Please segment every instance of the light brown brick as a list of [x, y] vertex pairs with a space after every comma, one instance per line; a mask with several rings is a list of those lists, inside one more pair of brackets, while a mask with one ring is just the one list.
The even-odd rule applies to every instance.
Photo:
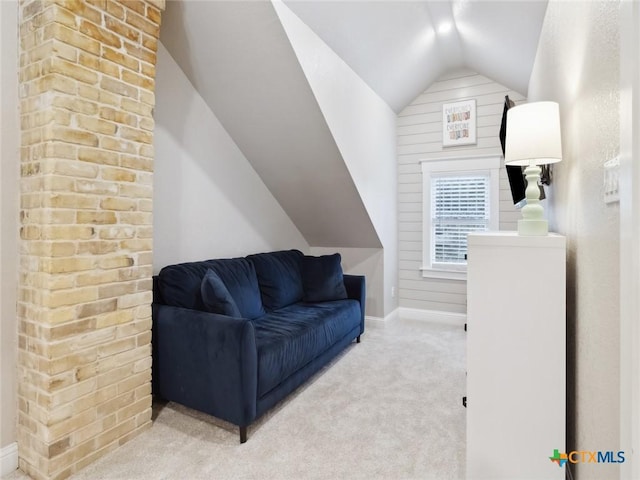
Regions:
[[83, 162], [64, 160], [57, 160], [53, 162], [53, 167], [49, 173], [53, 173], [68, 176], [87, 178], [96, 178], [98, 174], [98, 170], [97, 166]]
[[119, 96], [105, 90], [84, 84], [79, 84], [77, 90], [79, 95], [90, 100], [94, 100], [104, 104], [117, 106], [119, 104], [120, 100]]
[[124, 240], [120, 242], [120, 246], [122, 249], [129, 250], [133, 252], [146, 251], [152, 251], [153, 242], [151, 238], [143, 239], [136, 238], [134, 239], [130, 239]]
[[151, 400], [150, 396], [146, 397], [123, 407], [120, 411], [117, 412], [117, 417], [119, 421], [124, 421], [146, 410], [151, 407]]
[[106, 8], [107, 12], [114, 16], [116, 18], [121, 20], [124, 19], [125, 12], [123, 7], [117, 4], [116, 2], [112, 1], [108, 1], [106, 4]]
[[72, 97], [59, 95], [54, 97], [53, 102], [53, 106], [64, 108], [74, 112], [89, 115], [95, 115], [98, 111], [98, 105], [94, 102], [87, 101], [77, 97]]
[[99, 237], [106, 240], [113, 239], [119, 239], [132, 238], [136, 235], [136, 231], [133, 227], [127, 226], [116, 226], [104, 229], [101, 229], [99, 233]]
[[142, 42], [142, 46], [147, 49], [153, 52], [157, 52], [157, 38], [147, 35], [143, 35]]
[[139, 95], [138, 88], [136, 87], [108, 77], [103, 77], [100, 83], [101, 88], [118, 95], [129, 97], [133, 99], [138, 99]]
[[136, 144], [130, 141], [118, 138], [103, 137], [100, 142], [100, 148], [113, 151], [132, 154], [136, 154]]
[[97, 360], [97, 351], [94, 347], [80, 352], [69, 354], [68, 355], [51, 360], [45, 362], [43, 371], [51, 375], [55, 375], [66, 371], [73, 370], [80, 365], [89, 364]]
[[54, 57], [51, 64], [51, 72], [62, 74], [73, 78], [84, 83], [90, 84], [92, 85], [97, 83], [99, 76], [96, 72], [89, 69], [63, 59]]
[[77, 179], [75, 183], [75, 191], [79, 193], [89, 193], [103, 195], [113, 195], [118, 193], [118, 185], [112, 182], [105, 182], [101, 181], [89, 180]]
[[132, 257], [128, 255], [116, 255], [114, 256], [110, 256], [99, 259], [98, 264], [102, 269], [110, 269], [126, 267], [132, 266], [135, 263]]
[[154, 130], [155, 124], [153, 118], [141, 118], [139, 124], [139, 128], [145, 130], [152, 132]]
[[154, 93], [147, 90], [141, 90], [140, 93], [140, 101], [152, 107], [155, 105], [155, 95]]
[[117, 165], [119, 162], [119, 158], [118, 154], [111, 151], [107, 151], [97, 148], [79, 148], [77, 154], [79, 160], [100, 164], [111, 165]]
[[61, 8], [60, 6], [57, 6], [53, 9], [54, 13], [55, 22], [63, 24], [71, 28], [77, 28], [77, 23], [78, 17], [74, 14], [65, 8]]
[[154, 23], [158, 25], [160, 25], [161, 21], [161, 12], [160, 8], [158, 8], [149, 4], [147, 6], [146, 15], [149, 20]]
[[98, 358], [106, 357], [124, 352], [128, 352], [135, 348], [136, 348], [136, 338], [130, 337], [111, 342], [111, 343], [103, 345], [98, 348]]
[[42, 270], [47, 273], [62, 273], [77, 272], [91, 269], [95, 267], [95, 260], [91, 257], [79, 257], [75, 256], [73, 257], [51, 258], [41, 258], [40, 263]]
[[71, 177], [58, 175], [56, 174], [51, 174], [43, 177], [42, 186], [43, 184], [43, 190], [51, 192], [68, 191], [73, 190], [73, 187], [75, 179]]
[[137, 142], [151, 144], [153, 140], [153, 136], [150, 132], [138, 129], [123, 126], [120, 128], [120, 132], [123, 138]]
[[147, 385], [150, 381], [151, 377], [149, 372], [141, 372], [131, 376], [125, 379], [117, 384], [117, 390], [119, 395], [129, 392], [134, 392], [141, 387]]
[[50, 341], [57, 341], [73, 335], [83, 334], [87, 332], [95, 329], [95, 319], [83, 319], [63, 324], [58, 324], [46, 330], [45, 333], [46, 339]]
[[123, 324], [129, 324], [133, 319], [133, 310], [119, 310], [109, 314], [101, 315], [96, 319], [97, 325], [96, 323], [97, 328], [103, 328], [116, 325]]
[[129, 112], [143, 116], [152, 116], [152, 106], [136, 101], [127, 98], [123, 98], [121, 102], [121, 106], [125, 111]]
[[93, 39], [92, 39], [85, 35], [60, 24], [56, 24], [57, 29], [56, 30], [55, 38], [63, 43], [71, 45], [93, 54], [99, 54], [101, 49], [100, 43]]
[[89, 5], [86, 1], [74, 0], [54, 0], [59, 4], [68, 9], [74, 14], [84, 18], [92, 22], [97, 23], [101, 23], [102, 15], [100, 11], [96, 9]]
[[114, 78], [120, 78], [121, 67], [119, 67], [116, 63], [106, 60], [102, 60], [99, 62], [98, 71], [99, 71]]
[[122, 212], [120, 215], [120, 220], [122, 223], [134, 225], [152, 225], [152, 216], [150, 212], [144, 212], [138, 211], [136, 212]]
[[82, 254], [86, 254], [99, 255], [107, 253], [111, 253], [118, 249], [118, 244], [114, 242], [105, 241], [99, 240], [93, 241], [87, 241], [77, 242], [77, 253], [81, 255]]
[[125, 295], [118, 298], [118, 308], [128, 308], [144, 304], [151, 304], [152, 300], [152, 292], [141, 292], [136, 294]]
[[140, 72], [144, 75], [151, 78], [155, 78], [156, 76], [156, 69], [155, 65], [151, 65], [145, 62], [142, 62], [140, 66]]
[[110, 211], [89, 211], [86, 210], [82, 211], [78, 211], [76, 215], [77, 215], [77, 224], [83, 224], [87, 223], [92, 224], [113, 224], [117, 223], [117, 218], [114, 212]]
[[110, 17], [106, 17], [105, 22], [105, 26], [109, 31], [126, 38], [134, 42], [139, 42], [141, 34], [140, 30], [132, 27], [114, 18]]
[[[114, 299], [110, 299], [105, 301], [100, 301], [84, 304], [77, 307], [77, 314], [80, 319], [88, 317], [92, 317], [98, 315], [115, 311], [117, 307], [117, 303]], [[105, 298], [99, 292], [98, 294], [98, 298]], [[95, 319], [92, 319], [93, 324], [95, 327]]]
[[58, 257], [71, 256], [76, 253], [76, 248], [75, 243], [71, 242], [51, 242], [49, 254], [54, 257]]
[[82, 20], [79, 26], [79, 32], [80, 32], [98, 41], [102, 45], [108, 45], [116, 49], [120, 49], [122, 45], [122, 41], [119, 36], [112, 33], [89, 21]]
[[45, 296], [45, 300], [43, 303], [46, 307], [54, 308], [62, 306], [70, 306], [91, 301], [97, 299], [97, 293], [95, 289], [90, 287], [80, 289], [62, 290], [54, 291]]
[[94, 271], [82, 273], [76, 276], [76, 281], [78, 286], [97, 285], [107, 283], [111, 283], [119, 280], [119, 277], [116, 271], [108, 271], [94, 270]]
[[[98, 197], [87, 195], [56, 193], [44, 198], [43, 206], [58, 208], [94, 209], [98, 207], [99, 203]], [[87, 231], [87, 227], [80, 227], [80, 231], [76, 232], [72, 232], [72, 235], [79, 234], [75, 239], [87, 238], [91, 238], [95, 232], [92, 228], [90, 233]]]
[[136, 74], [128, 70], [123, 70], [121, 77], [122, 81], [123, 81], [129, 84], [149, 90], [153, 90], [155, 85], [154, 80], [150, 78]]
[[136, 116], [110, 107], [101, 107], [99, 114], [101, 118], [118, 123], [128, 125], [133, 127], [137, 126], [138, 121]]
[[77, 118], [77, 122], [79, 127], [85, 130], [99, 134], [112, 135], [116, 133], [117, 129], [116, 124], [102, 120], [97, 118], [78, 115]]
[[42, 238], [48, 240], [69, 240], [88, 239], [93, 238], [96, 232], [94, 227], [88, 226], [77, 226], [71, 225], [59, 226], [56, 225], [52, 226], [41, 226]]
[[102, 360], [102, 365], [98, 364], [98, 388], [104, 388], [109, 386], [116, 385], [124, 379], [130, 377], [133, 373], [133, 363], [127, 363], [121, 366], [113, 367], [117, 360], [112, 360], [117, 356], [112, 356]]
[[119, 168], [114, 168], [106, 167], [101, 170], [101, 176], [103, 180], [122, 182], [135, 182], [137, 177], [133, 171], [125, 169]]
[[46, 130], [46, 140], [57, 140], [64, 141], [75, 144], [91, 146], [98, 146], [98, 138], [95, 134], [88, 132], [71, 128], [59, 127], [54, 127]]
[[125, 49], [128, 55], [130, 55], [137, 59], [150, 64], [155, 65], [157, 62], [157, 58], [156, 53], [152, 51], [134, 44], [128, 41], [123, 41]]
[[103, 46], [101, 56], [106, 59], [129, 69], [133, 71], [139, 71], [140, 67], [140, 63], [138, 59], [128, 56], [120, 52], [106, 46]]
[[115, 197], [109, 197], [104, 199], [100, 201], [100, 206], [102, 209], [109, 210], [121, 211], [134, 210], [136, 206], [135, 200]]
[[[136, 292], [136, 284], [133, 282], [119, 282], [111, 284], [108, 285], [100, 286], [98, 291], [98, 295], [100, 299], [107, 298], [117, 297], [119, 296]], [[115, 308], [115, 302], [114, 304], [114, 310]]]
[[[153, 158], [146, 158], [138, 156], [122, 155], [120, 159], [120, 166], [131, 169], [136, 170], [153, 171]], [[126, 196], [131, 196], [126, 193], [130, 190], [121, 190], [121, 193]], [[140, 187], [146, 187], [144, 184]]]
[[131, 10], [126, 11], [125, 20], [128, 24], [156, 38], [160, 37], [159, 36], [159, 26], [158, 24], [147, 19], [143, 15], [146, 13], [141, 11], [142, 15], [135, 12]]

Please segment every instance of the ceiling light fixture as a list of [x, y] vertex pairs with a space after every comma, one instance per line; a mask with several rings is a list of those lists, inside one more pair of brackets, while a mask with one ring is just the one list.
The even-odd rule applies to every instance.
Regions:
[[446, 21], [439, 25], [437, 30], [439, 34], [443, 35], [447, 34], [451, 31], [453, 26], [452, 22]]

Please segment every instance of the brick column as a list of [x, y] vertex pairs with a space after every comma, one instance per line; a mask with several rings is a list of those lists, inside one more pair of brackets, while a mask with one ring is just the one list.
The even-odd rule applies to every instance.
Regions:
[[18, 438], [20, 468], [36, 479], [62, 479], [117, 447], [151, 425], [150, 356], [151, 323], [153, 119], [155, 64], [161, 12], [165, 1], [59, 0], [23, 0], [20, 7], [21, 207], [21, 247], [18, 309], [19, 323], [19, 425]]

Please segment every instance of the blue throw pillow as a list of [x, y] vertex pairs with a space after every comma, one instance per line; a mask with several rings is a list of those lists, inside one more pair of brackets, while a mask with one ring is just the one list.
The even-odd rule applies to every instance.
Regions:
[[216, 313], [233, 317], [242, 317], [238, 306], [221, 279], [213, 270], [209, 269], [202, 280], [201, 287], [201, 294], [206, 310], [212, 313]]
[[301, 269], [304, 293], [303, 298], [305, 302], [318, 302], [334, 300], [347, 299], [347, 293], [344, 284], [343, 273], [341, 265], [341, 256], [338, 252], [334, 254], [316, 257], [310, 256], [305, 256], [302, 260]]
[[261, 299], [261, 295], [255, 269], [252, 263], [243, 258], [235, 258], [233, 259], [221, 259], [209, 262], [209, 268], [217, 273], [217, 274], [234, 300], [243, 318], [254, 319], [266, 314]]
[[246, 258], [254, 265], [261, 293], [262, 303], [267, 310], [272, 311], [301, 301], [303, 297], [303, 290], [300, 263], [304, 254], [297, 250], [288, 250], [250, 255]]

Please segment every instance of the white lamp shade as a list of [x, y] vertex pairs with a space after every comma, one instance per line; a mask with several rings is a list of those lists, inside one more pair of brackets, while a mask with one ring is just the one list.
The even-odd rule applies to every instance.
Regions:
[[516, 106], [507, 111], [507, 123], [505, 157], [505, 164], [517, 166], [539, 165], [556, 163], [562, 160], [561, 132], [560, 128], [559, 105], [554, 102], [535, 102]]

